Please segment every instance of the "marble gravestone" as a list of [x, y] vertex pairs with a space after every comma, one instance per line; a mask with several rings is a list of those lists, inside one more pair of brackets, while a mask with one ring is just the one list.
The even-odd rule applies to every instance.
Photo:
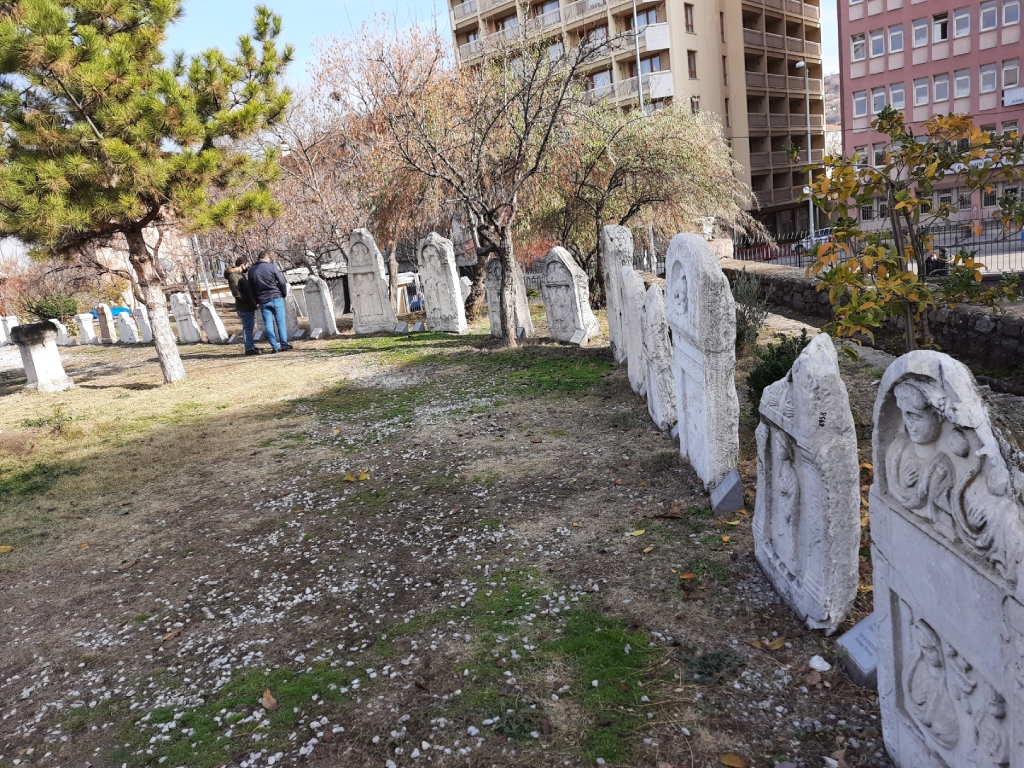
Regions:
[[633, 266], [634, 246], [631, 230], [627, 227], [616, 225], [607, 225], [602, 228], [601, 237], [601, 248], [603, 272], [605, 280], [605, 293], [607, 309], [607, 318], [611, 351], [615, 360], [621, 363], [627, 359], [627, 351], [623, 341], [621, 298], [621, 268]]
[[336, 278], [328, 281], [336, 315], [343, 315], [347, 313], [345, 294], [345, 279], [340, 278]]
[[787, 376], [764, 389], [760, 405], [760, 422], [756, 432], [757, 456], [757, 492], [753, 526], [755, 557], [777, 593], [810, 629], [822, 629], [830, 636], [850, 612], [857, 593], [860, 537], [860, 488], [856, 430], [846, 388], [841, 378], [836, 351], [830, 336], [821, 333], [802, 351]]
[[114, 344], [119, 341], [119, 337], [115, 321], [109, 305], [105, 304], [100, 304], [94, 309], [97, 315], [99, 330], [99, 339], [101, 344]]
[[13, 342], [11, 335], [12, 330], [20, 324], [16, 316], [8, 316], [6, 317], [0, 317], [0, 337], [3, 341], [0, 341], [0, 346], [2, 346]]
[[211, 344], [223, 344], [228, 342], [228, 335], [225, 327], [214, 305], [209, 301], [205, 300], [201, 302], [199, 312], [200, 320], [205, 331], [208, 339]]
[[456, 266], [453, 242], [432, 231], [417, 245], [417, 263], [422, 282], [427, 324], [431, 331], [462, 334], [467, 332], [468, 326], [465, 314], [465, 301], [462, 295]]
[[656, 426], [663, 431], [671, 431], [677, 422], [674, 378], [672, 368], [672, 346], [670, 330], [666, 317], [663, 291], [660, 285], [654, 284], [646, 291], [641, 319], [644, 355], [647, 369], [646, 380], [648, 411]]
[[461, 293], [463, 305], [468, 298], [472, 289], [472, 281], [468, 277], [464, 276], [459, 279]]
[[310, 275], [303, 289], [305, 296], [310, 329], [321, 329], [321, 336], [333, 337], [337, 335], [338, 331], [333, 298], [330, 288], [326, 281], [314, 275]]
[[94, 319], [90, 313], [76, 314], [74, 320], [79, 330], [78, 343], [81, 345], [98, 344], [98, 340], [95, 332]]
[[743, 496], [737, 468], [739, 452], [739, 405], [735, 387], [735, 306], [730, 287], [717, 259], [701, 236], [692, 234], [678, 234], [670, 242], [666, 263], [666, 314], [672, 330], [674, 379], [681, 454], [689, 461], [711, 495], [712, 508], [718, 514], [730, 514], [743, 507]]
[[542, 295], [551, 338], [557, 341], [584, 344], [586, 340], [600, 335], [600, 326], [590, 307], [588, 277], [565, 248], [557, 246], [550, 250], [544, 261], [542, 280]]
[[171, 311], [175, 319], [178, 332], [179, 343], [185, 344], [202, 342], [199, 326], [195, 318], [191, 301], [188, 294], [179, 292], [171, 295], [170, 300]]
[[151, 343], [153, 339], [152, 327], [150, 323], [147, 306], [141, 303], [132, 311], [139, 329], [142, 343]]
[[63, 323], [56, 319], [51, 318], [46, 321], [53, 324], [57, 331], [55, 342], [58, 346], [67, 346], [72, 345], [67, 332], [67, 328]]
[[953, 358], [933, 350], [912, 351], [893, 362], [882, 377], [874, 410], [873, 455], [874, 481], [870, 491], [874, 608], [878, 630], [878, 688], [885, 748], [898, 766], [982, 766], [1018, 768], [1024, 764], [1024, 582], [1021, 565], [1024, 554], [1024, 458], [1017, 447], [993, 427], [985, 402], [969, 370]]
[[[486, 264], [485, 286], [487, 299], [490, 334], [499, 338], [503, 337], [503, 323], [500, 303], [502, 278], [504, 269], [499, 258], [493, 257]], [[517, 330], [515, 338], [533, 337], [535, 331], [530, 313], [528, 299], [521, 271], [517, 270], [512, 282], [513, 317]], [[523, 329], [522, 333], [517, 329]]]
[[120, 343], [135, 344], [140, 342], [140, 336], [138, 330], [135, 325], [132, 315], [126, 312], [121, 312], [116, 317], [117, 331]]
[[631, 266], [620, 267], [620, 299], [619, 303], [621, 320], [619, 343], [626, 353], [628, 376], [632, 390], [637, 394], [644, 395], [647, 390], [647, 365], [643, 343], [644, 339], [641, 315], [644, 309], [645, 295], [645, 286], [642, 278]]
[[11, 339], [19, 348], [27, 380], [26, 388], [46, 392], [58, 392], [73, 388], [74, 384], [64, 371], [56, 341], [58, 330], [50, 320], [12, 328]]
[[356, 334], [367, 334], [392, 331], [398, 322], [390, 300], [386, 272], [383, 257], [369, 231], [365, 229], [356, 229], [351, 233], [349, 245], [349, 286], [353, 318], [353, 329]]

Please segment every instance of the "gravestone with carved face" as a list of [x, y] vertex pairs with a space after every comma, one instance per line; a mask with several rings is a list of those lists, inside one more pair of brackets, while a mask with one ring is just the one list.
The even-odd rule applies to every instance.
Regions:
[[567, 250], [557, 246], [550, 251], [545, 259], [542, 283], [542, 292], [550, 337], [558, 341], [569, 342], [575, 337], [580, 338], [582, 344], [587, 339], [600, 335], [600, 327], [590, 307], [588, 279], [586, 274]]
[[803, 350], [787, 376], [764, 389], [760, 405], [760, 422], [756, 432], [758, 477], [753, 529], [756, 558], [776, 591], [810, 629], [822, 629], [830, 636], [850, 612], [857, 593], [860, 537], [860, 489], [856, 431], [846, 388], [841, 378], [836, 351], [829, 335], [820, 334]]
[[1024, 766], [1024, 586], [1020, 568], [1024, 552], [1024, 458], [1017, 447], [993, 427], [987, 406], [968, 368], [945, 354], [924, 350], [908, 353], [891, 364], [883, 377], [875, 405], [873, 443], [874, 481], [870, 493], [874, 606], [878, 629], [878, 683], [884, 741], [890, 755], [899, 766]]
[[361, 228], [351, 232], [349, 247], [349, 285], [353, 317], [353, 328], [356, 334], [367, 334], [393, 331], [398, 322], [390, 299], [383, 257], [369, 231]]
[[427, 326], [430, 331], [462, 334], [467, 332], [468, 328], [452, 242], [432, 231], [429, 235], [418, 243], [417, 260], [423, 287]]

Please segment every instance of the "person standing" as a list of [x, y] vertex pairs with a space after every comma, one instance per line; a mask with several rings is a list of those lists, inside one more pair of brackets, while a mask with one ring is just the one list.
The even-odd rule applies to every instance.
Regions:
[[239, 257], [236, 261], [234, 267], [228, 267], [224, 274], [235, 302], [235, 308], [242, 324], [245, 355], [258, 355], [261, 351], [254, 345], [254, 328], [257, 306], [251, 297], [245, 267], [245, 258]]
[[247, 280], [250, 296], [261, 313], [272, 353], [291, 350], [286, 322], [285, 296], [287, 292], [287, 282], [281, 270], [272, 262], [274, 254], [270, 251], [265, 251], [259, 255], [259, 261], [250, 267], [247, 273]]

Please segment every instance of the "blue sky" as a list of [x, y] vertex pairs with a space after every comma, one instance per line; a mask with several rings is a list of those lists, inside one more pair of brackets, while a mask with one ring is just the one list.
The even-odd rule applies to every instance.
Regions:
[[[446, 32], [449, 24], [445, 0], [352, 0], [340, 3], [336, 0], [272, 0], [267, 4], [283, 18], [282, 39], [296, 47], [295, 62], [287, 79], [295, 85], [306, 80], [306, 66], [313, 57], [315, 41], [335, 36], [345, 38], [376, 14], [384, 12], [399, 28], [413, 22], [428, 23], [435, 18]], [[171, 29], [165, 50], [195, 53], [211, 46], [233, 51], [237, 35], [250, 30], [254, 0], [184, 0], [185, 18]], [[825, 52], [824, 71], [830, 73], [838, 71], [838, 57], [836, 9], [834, 0], [822, 0], [823, 48]]]

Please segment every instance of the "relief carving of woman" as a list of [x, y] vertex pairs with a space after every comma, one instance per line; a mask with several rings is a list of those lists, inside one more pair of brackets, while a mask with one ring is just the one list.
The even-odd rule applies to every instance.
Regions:
[[959, 724], [953, 701], [947, 686], [941, 639], [926, 622], [919, 620], [911, 624], [911, 633], [917, 647], [917, 656], [910, 668], [906, 679], [907, 707], [916, 720], [929, 731], [939, 744], [948, 749], [955, 747], [959, 740]]

